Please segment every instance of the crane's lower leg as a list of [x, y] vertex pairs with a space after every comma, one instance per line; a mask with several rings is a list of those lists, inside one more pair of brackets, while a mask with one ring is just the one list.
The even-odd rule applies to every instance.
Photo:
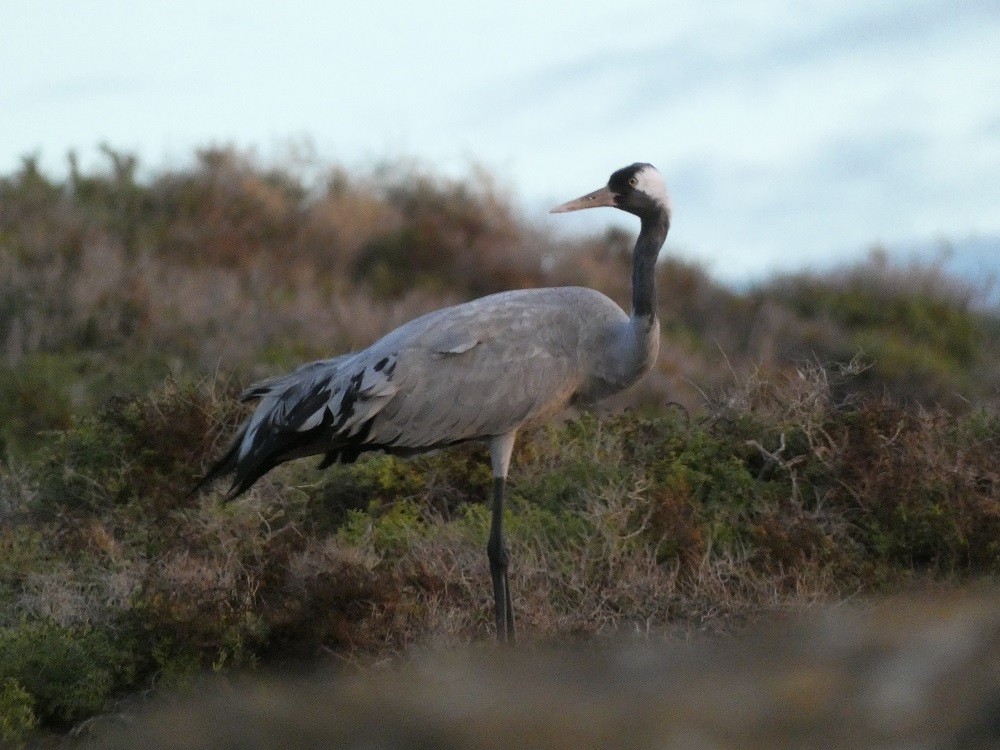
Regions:
[[494, 477], [492, 520], [487, 549], [493, 586], [496, 615], [497, 638], [500, 643], [508, 642], [513, 643], [515, 639], [514, 617], [508, 575], [508, 568], [510, 555], [503, 532], [503, 513], [505, 482], [505, 477]]

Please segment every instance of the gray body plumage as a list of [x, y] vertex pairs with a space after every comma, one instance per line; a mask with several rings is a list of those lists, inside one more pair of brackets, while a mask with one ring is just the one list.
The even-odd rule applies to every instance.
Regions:
[[[307, 364], [289, 374], [250, 385], [241, 398], [261, 400], [235, 445], [237, 489], [259, 471], [291, 458], [322, 453], [349, 459], [368, 448], [410, 453], [471, 440], [488, 439], [546, 419], [572, 403], [592, 403], [632, 384], [653, 365], [658, 347], [658, 327], [633, 320], [613, 301], [595, 290], [577, 286], [504, 292], [426, 314], [394, 330], [364, 350]], [[240, 462], [249, 470], [240, 477]], [[277, 446], [279, 455], [267, 455]]]
[[513, 609], [507, 579], [508, 557], [502, 531], [504, 486], [516, 431], [550, 417], [572, 403], [589, 404], [630, 386], [652, 367], [659, 348], [659, 325], [656, 317], [655, 262], [669, 228], [671, 208], [661, 176], [650, 164], [634, 164], [613, 173], [606, 187], [553, 209], [557, 212], [611, 205], [639, 216], [642, 227], [633, 252], [631, 316], [606, 296], [589, 288], [563, 287], [504, 292], [426, 314], [394, 330], [364, 350], [309, 363], [288, 374], [250, 385], [241, 398], [260, 402], [228, 450], [199, 483], [198, 488], [227, 473], [235, 475], [229, 497], [239, 495], [277, 464], [303, 456], [325, 454], [320, 469], [336, 461], [350, 462], [366, 451], [379, 450], [405, 455], [475, 440], [488, 442], [494, 476], [494, 503], [488, 552], [497, 608], [497, 632], [502, 641], [514, 637]]

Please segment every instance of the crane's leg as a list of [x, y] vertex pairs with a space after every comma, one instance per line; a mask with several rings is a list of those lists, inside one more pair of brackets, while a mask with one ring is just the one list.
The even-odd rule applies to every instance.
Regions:
[[493, 587], [496, 615], [497, 638], [500, 643], [515, 641], [515, 627], [508, 573], [510, 555], [503, 532], [503, 514], [506, 477], [514, 441], [514, 431], [494, 438], [490, 442], [491, 461], [494, 475], [492, 517], [487, 550]]
[[498, 642], [514, 642], [514, 619], [508, 575], [509, 552], [503, 532], [503, 506], [505, 483], [504, 477], [495, 477], [494, 482], [493, 513], [489, 539], [487, 549], [493, 586], [495, 605], [497, 634]]

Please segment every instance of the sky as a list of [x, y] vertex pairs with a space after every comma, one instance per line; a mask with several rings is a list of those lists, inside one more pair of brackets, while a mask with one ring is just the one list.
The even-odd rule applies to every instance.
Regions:
[[275, 159], [296, 144], [308, 144], [323, 161], [363, 170], [385, 159], [414, 159], [444, 174], [460, 176], [476, 165], [491, 171], [531, 219], [558, 232], [635, 223], [610, 209], [552, 218], [547, 208], [602, 185], [612, 170], [638, 160], [654, 163], [665, 176], [675, 206], [668, 251], [702, 263], [719, 278], [738, 282], [774, 271], [822, 265], [863, 253], [875, 243], [898, 247], [1000, 238], [1000, 3], [995, 0], [720, 0], [712, 3], [579, 0], [571, 4], [518, 0], [467, 2], [194, 1], [0, 0], [0, 173], [10, 173], [25, 154], [40, 154], [44, 167], [58, 174], [73, 149], [85, 165], [99, 163], [99, 143], [136, 153], [150, 169], [185, 163], [199, 146], [232, 144]]

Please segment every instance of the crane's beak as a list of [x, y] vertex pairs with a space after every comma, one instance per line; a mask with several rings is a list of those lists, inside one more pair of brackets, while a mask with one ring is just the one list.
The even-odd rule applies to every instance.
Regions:
[[567, 202], [553, 208], [549, 213], [557, 213], [574, 211], [589, 208], [605, 206], [610, 207], [616, 207], [615, 198], [616, 196], [608, 186], [605, 187], [573, 200]]

